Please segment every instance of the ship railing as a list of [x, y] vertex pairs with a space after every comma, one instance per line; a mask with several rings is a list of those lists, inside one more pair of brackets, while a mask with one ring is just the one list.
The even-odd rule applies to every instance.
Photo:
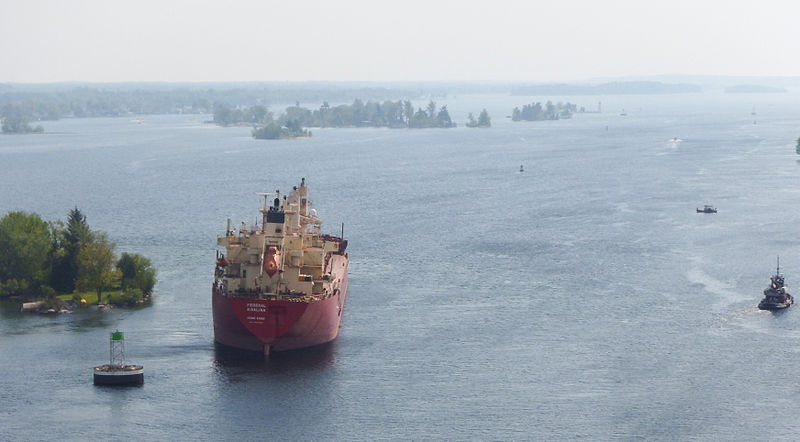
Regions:
[[218, 295], [225, 297], [233, 297], [255, 299], [280, 300], [290, 302], [310, 302], [323, 300], [332, 296], [335, 292], [326, 290], [318, 293], [293, 292], [277, 293], [265, 293], [258, 289], [238, 289], [234, 291], [227, 290], [221, 283], [215, 282], [212, 286], [213, 291]]

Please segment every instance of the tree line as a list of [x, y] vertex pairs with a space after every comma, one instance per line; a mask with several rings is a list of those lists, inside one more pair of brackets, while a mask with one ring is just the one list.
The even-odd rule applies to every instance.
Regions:
[[[257, 138], [283, 138], [293, 136], [311, 136], [303, 127], [377, 127], [400, 128], [446, 128], [457, 127], [450, 117], [446, 104], [438, 108], [433, 100], [424, 108], [414, 108], [410, 101], [404, 100], [379, 102], [356, 99], [351, 105], [332, 106], [326, 101], [317, 109], [313, 111], [298, 104], [289, 107], [277, 118], [264, 106], [259, 105], [236, 109], [221, 105], [216, 106], [214, 112], [214, 122], [220, 126], [241, 125], [254, 125], [253, 135]], [[488, 122], [488, 113], [484, 119]]]
[[44, 129], [42, 125], [31, 126], [25, 117], [14, 115], [4, 117], [0, 130], [4, 133], [40, 133], [44, 131]]
[[548, 100], [544, 105], [539, 102], [523, 105], [522, 109], [515, 107], [512, 112], [512, 121], [531, 121], [554, 120], [571, 118], [572, 114], [577, 112], [577, 105], [568, 102], [564, 103], [559, 102], [555, 104]]
[[0, 119], [21, 119], [26, 122], [56, 120], [66, 118], [116, 117], [134, 115], [173, 114], [208, 114], [214, 111], [214, 105], [221, 104], [236, 108], [252, 104], [284, 103], [299, 100], [318, 102], [323, 99], [334, 100], [344, 100], [353, 96], [382, 97], [417, 96], [424, 93], [444, 93], [437, 87], [411, 84], [393, 88], [364, 84], [360, 85], [261, 83], [238, 83], [136, 84], [123, 83], [99, 85], [88, 84], [76, 86], [69, 84], [20, 85], [0, 83]]
[[100, 305], [103, 293], [112, 290], [120, 290], [119, 302], [126, 304], [136, 304], [149, 299], [156, 281], [156, 271], [152, 266], [150, 260], [138, 254], [123, 253], [118, 258], [115, 252], [115, 245], [104, 232], [91, 230], [80, 210], [75, 208], [69, 212], [66, 226], [62, 221], [46, 222], [36, 213], [10, 212], [0, 219], [0, 277], [0, 297], [43, 298], [53, 299], [58, 294], [68, 294], [77, 292], [94, 292]]

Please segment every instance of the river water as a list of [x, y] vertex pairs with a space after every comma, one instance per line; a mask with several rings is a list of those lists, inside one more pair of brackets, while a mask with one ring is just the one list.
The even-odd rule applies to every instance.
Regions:
[[[0, 212], [23, 210], [61, 221], [77, 205], [93, 229], [107, 231], [119, 250], [150, 256], [159, 273], [152, 306], [140, 309], [86, 310], [54, 317], [22, 315], [15, 304], [2, 303], [0, 320], [0, 440], [107, 439], [180, 440], [489, 439], [795, 439], [800, 432], [797, 412], [800, 306], [774, 315], [755, 308], [779, 258], [790, 289], [800, 280], [800, 186], [794, 141], [800, 134], [800, 98], [794, 94], [708, 94], [602, 97], [603, 113], [577, 115], [571, 120], [517, 123], [504, 118], [512, 109], [542, 97], [462, 96], [442, 100], [458, 123], [486, 107], [494, 121], [491, 129], [316, 129], [311, 139], [260, 141], [250, 138], [248, 128], [220, 128], [202, 123], [208, 116], [144, 116], [142, 125], [127, 119], [76, 119], [45, 123], [48, 135], [0, 136]], [[325, 231], [338, 234], [343, 222], [351, 259], [349, 293], [339, 338], [329, 345], [259, 360], [214, 348], [210, 303], [216, 235], [224, 233], [226, 220], [254, 222], [261, 200], [255, 192], [289, 188], [305, 176]], [[127, 361], [145, 366], [145, 384], [139, 388], [93, 387], [91, 367], [107, 362], [109, 331], [125, 330]], [[596, 97], [561, 97], [583, 107], [596, 108]], [[704, 203], [720, 208], [715, 216], [694, 213]]]

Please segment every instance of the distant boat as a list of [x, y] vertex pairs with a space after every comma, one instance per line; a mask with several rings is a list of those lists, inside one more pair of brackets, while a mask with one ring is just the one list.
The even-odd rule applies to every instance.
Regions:
[[524, 172], [524, 168], [523, 165], [520, 165], [519, 173], [520, 172]]
[[696, 211], [698, 213], [717, 213], [717, 209], [709, 205], [704, 205], [703, 209], [697, 208]]
[[627, 116], [627, 114], [624, 109], [623, 109], [621, 113], [620, 112], [620, 116]]

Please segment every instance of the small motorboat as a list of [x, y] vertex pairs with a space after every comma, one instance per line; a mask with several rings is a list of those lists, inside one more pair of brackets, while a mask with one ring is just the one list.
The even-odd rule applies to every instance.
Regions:
[[788, 287], [786, 287], [784, 278], [779, 269], [779, 258], [776, 274], [771, 277], [771, 282], [769, 287], [763, 291], [764, 297], [758, 305], [758, 308], [762, 310], [781, 310], [789, 307], [794, 303], [793, 298], [788, 292]]
[[717, 209], [715, 207], [708, 205], [704, 205], [703, 209], [697, 208], [696, 207], [696, 212], [699, 213], [717, 213]]

